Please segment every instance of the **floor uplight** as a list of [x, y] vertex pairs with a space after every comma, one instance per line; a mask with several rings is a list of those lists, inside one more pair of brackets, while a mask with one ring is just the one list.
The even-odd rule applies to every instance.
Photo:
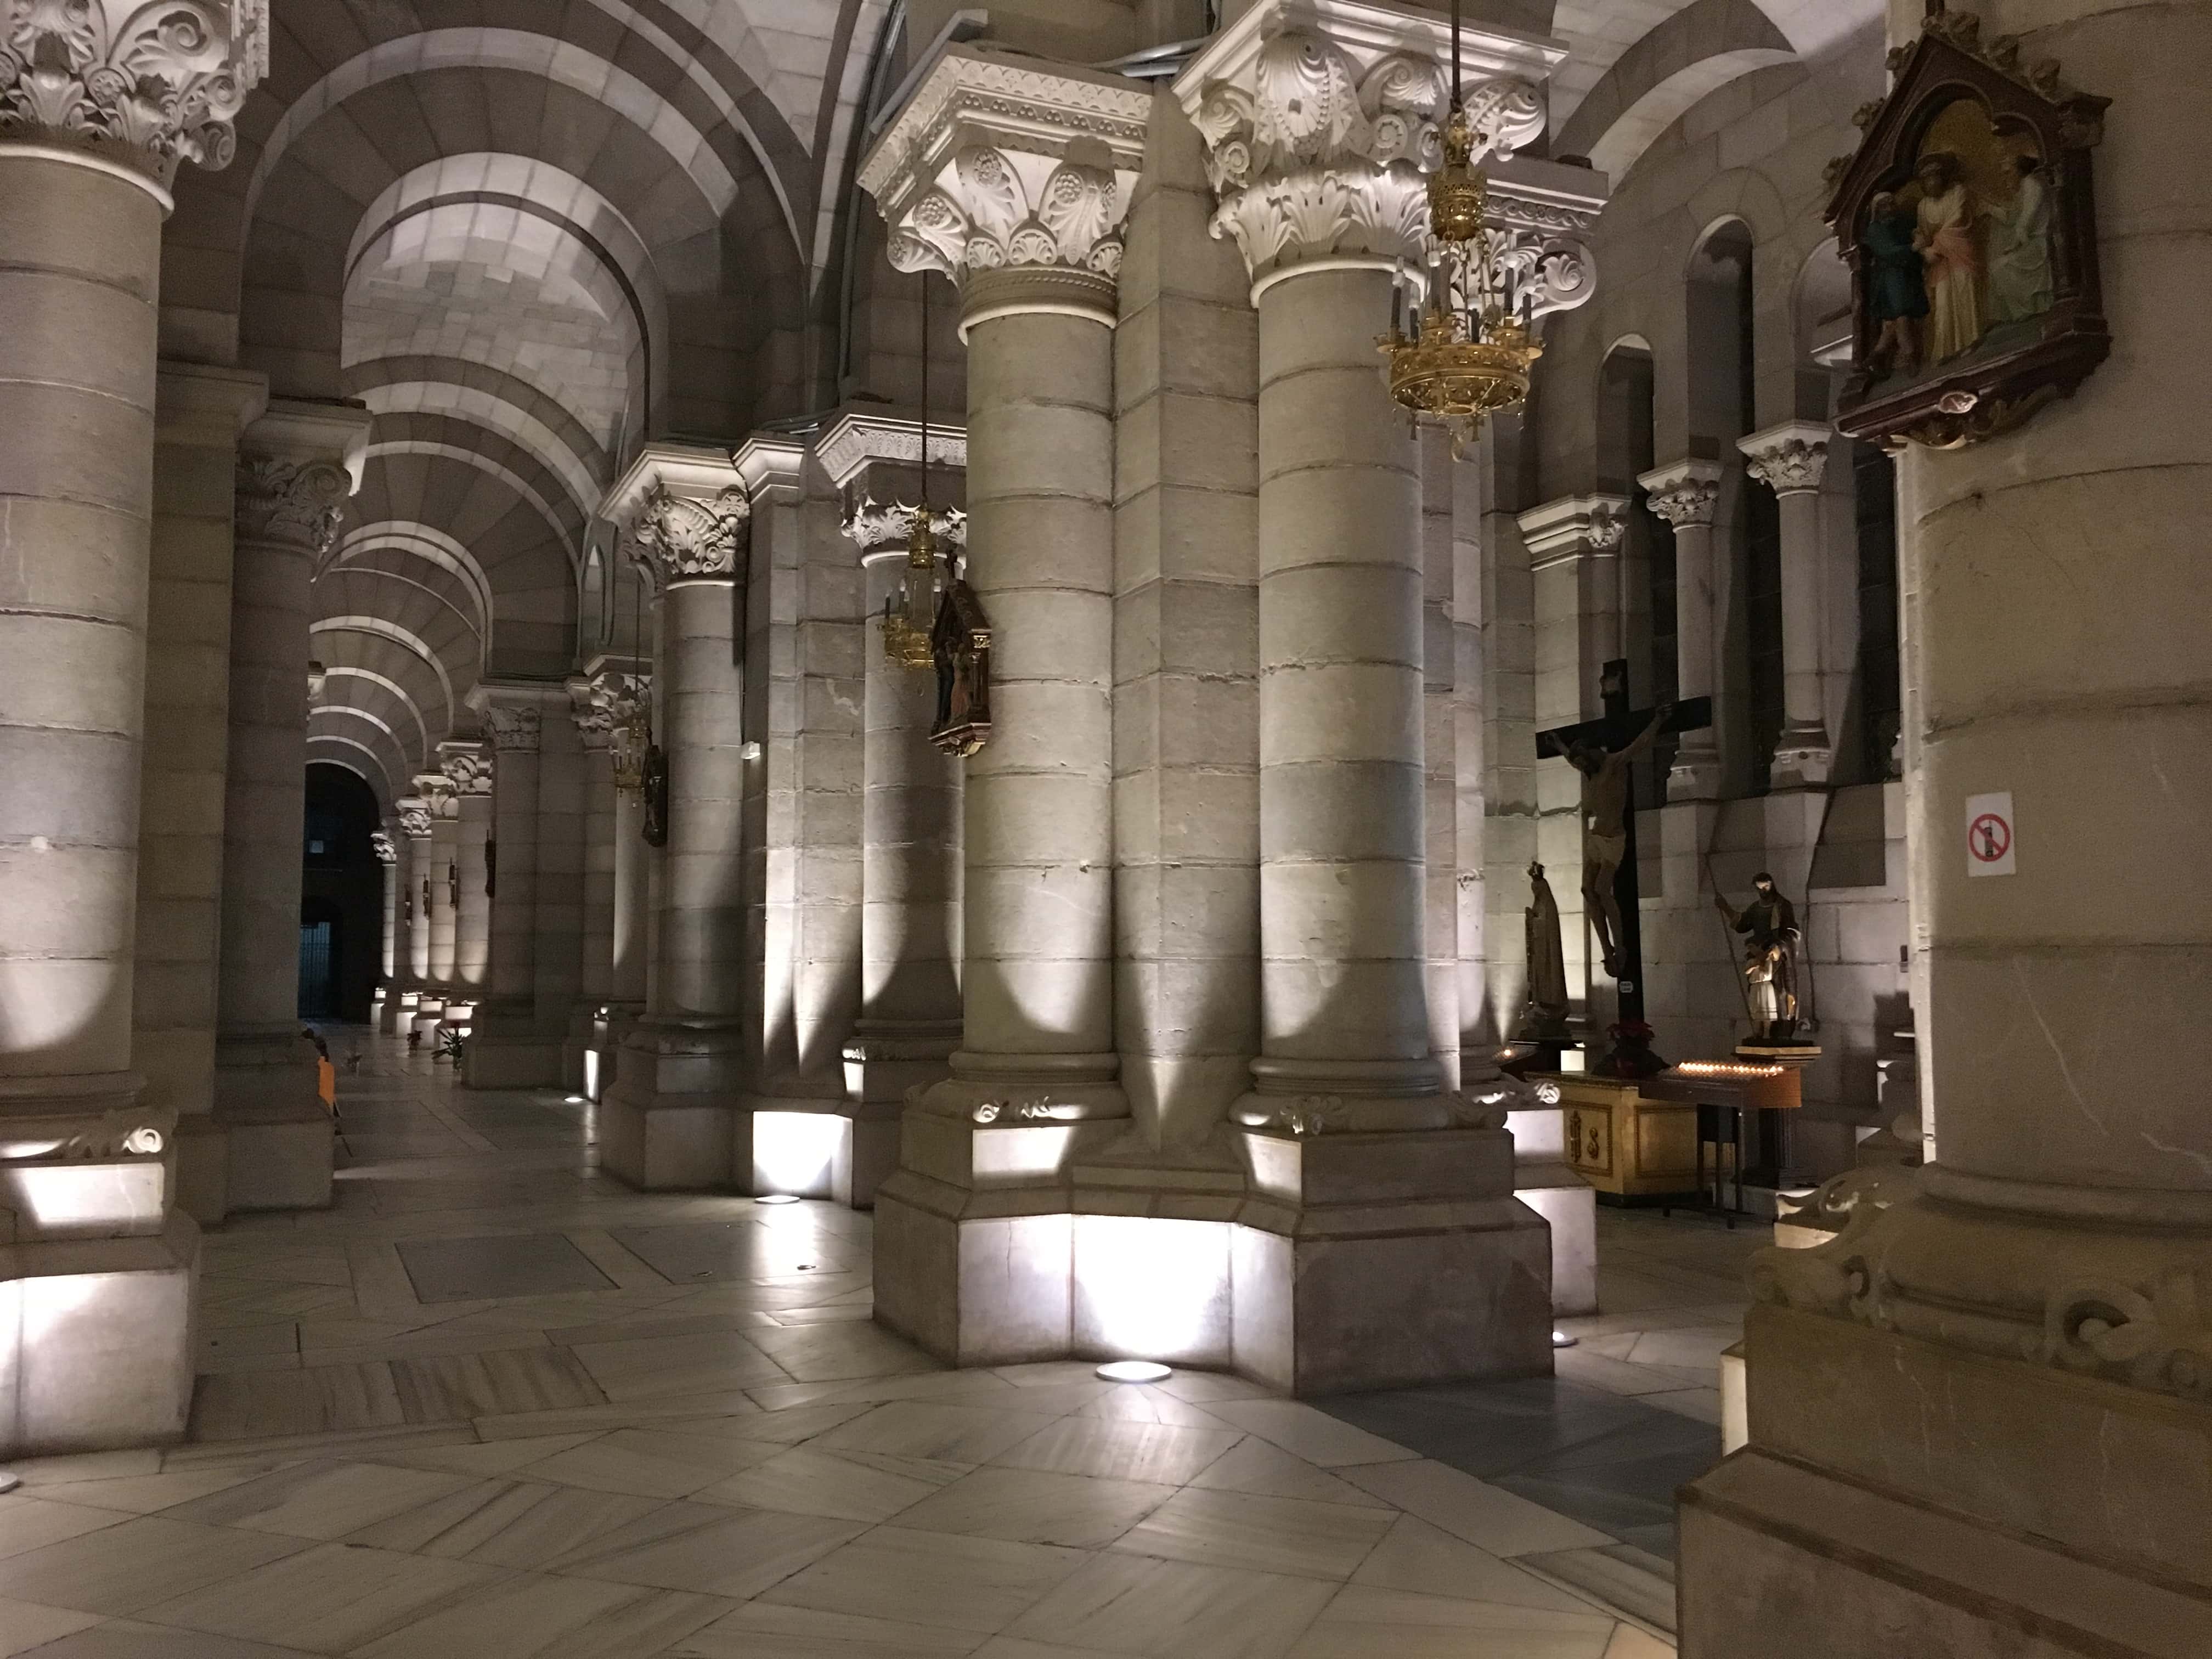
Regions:
[[765, 1205], [787, 1205], [801, 1201], [797, 1195], [783, 1194], [759, 1195], [755, 1201]]
[[1578, 1345], [1579, 1339], [1555, 1328], [1552, 1334], [1552, 1345], [1554, 1349], [1564, 1349], [1574, 1347]]
[[1097, 1367], [1094, 1375], [1101, 1380], [1121, 1382], [1146, 1383], [1163, 1381], [1173, 1374], [1170, 1366], [1156, 1362], [1139, 1360], [1121, 1360], [1102, 1364]]

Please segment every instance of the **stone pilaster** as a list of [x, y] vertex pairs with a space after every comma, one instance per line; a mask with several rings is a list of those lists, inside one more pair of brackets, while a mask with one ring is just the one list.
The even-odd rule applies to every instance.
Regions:
[[1626, 532], [1626, 498], [1600, 494], [1564, 497], [1520, 514], [1518, 520], [1535, 589], [1537, 719], [1542, 726], [1570, 724], [1601, 714], [1600, 678], [1603, 664], [1624, 655], [1624, 613], [1620, 555]]
[[[2212, 428], [2202, 418], [2203, 295], [2212, 277], [2212, 199], [2176, 188], [2167, 157], [2202, 127], [2212, 5], [2138, 9], [2005, 0], [1978, 7], [1980, 38], [2116, 100], [2106, 143], [2045, 158], [2055, 170], [2094, 167], [2106, 308], [2119, 349], [2080, 388], [2017, 429], [1952, 452], [1910, 447], [1900, 459], [1898, 520], [1907, 641], [1907, 863], [1918, 964], [1913, 995], [1923, 1106], [1935, 1144], [1915, 1194], [1856, 1208], [1832, 1243], [1756, 1258], [1746, 1335], [1749, 1445], [1685, 1490], [1680, 1528], [1681, 1641], [1685, 1659], [1856, 1659], [1871, 1632], [1907, 1632], [1918, 1651], [1960, 1655], [2212, 1651], [2212, 1118], [2200, 1069], [2176, 1063], [2212, 988], [2212, 868], [2187, 842], [2212, 809], [2205, 643], [2212, 621], [2198, 524], [2212, 469]], [[1926, 25], [1963, 28], [1956, 10]]]
[[[176, 1202], [165, 1160], [179, 1103], [146, 1103], [133, 1052], [149, 562], [157, 418], [155, 304], [167, 186], [184, 158], [219, 165], [230, 156], [230, 119], [265, 69], [266, 6], [254, 0], [178, 24], [176, 9], [96, 0], [73, 7], [9, 0], [0, 7], [0, 1195], [13, 1227], [0, 1278], [10, 1312], [0, 1343], [0, 1456], [156, 1443], [182, 1436], [193, 1382], [191, 1304], [198, 1229]], [[221, 466], [192, 515], [220, 524]], [[228, 445], [242, 409], [210, 413]]]
[[422, 915], [420, 886], [428, 872], [432, 822], [428, 800], [411, 795], [394, 802], [396, 861], [392, 873], [396, 896], [393, 940], [393, 980], [379, 1019], [379, 1030], [386, 1035], [408, 1035], [418, 1008], [428, 962], [428, 927]]
[[369, 1024], [382, 1030], [384, 1010], [398, 994], [396, 966], [398, 945], [399, 881], [397, 867], [399, 854], [394, 836], [396, 820], [388, 818], [371, 836], [372, 849], [380, 866], [381, 925], [379, 981], [372, 994]]
[[597, 1098], [597, 1060], [586, 1058], [602, 1052], [606, 1034], [605, 1012], [611, 994], [614, 916], [617, 797], [613, 762], [613, 716], [610, 700], [595, 695], [592, 678], [579, 673], [566, 682], [583, 757], [580, 920], [577, 995], [569, 1016], [562, 1052], [564, 1085]]
[[550, 1086], [560, 1080], [560, 1030], [568, 1012], [566, 998], [553, 1018], [541, 1005], [541, 956], [557, 951], [560, 940], [545, 927], [541, 891], [547, 884], [543, 856], [549, 819], [546, 773], [559, 770], [561, 756], [574, 746], [565, 690], [558, 681], [486, 680], [469, 694], [494, 750], [490, 831], [487, 842], [489, 935], [485, 995], [477, 1006], [465, 1058], [465, 1079], [470, 1086], [492, 1088]]
[[649, 663], [640, 659], [601, 658], [590, 665], [592, 702], [606, 711], [609, 734], [608, 761], [614, 793], [611, 859], [611, 931], [605, 1000], [610, 1011], [610, 1045], [604, 1062], [611, 1079], [614, 1049], [629, 1019], [643, 1012], [647, 1001], [650, 909], [649, 848], [643, 838], [642, 768], [653, 692]]
[[426, 873], [418, 884], [417, 895], [427, 925], [428, 974], [419, 1000], [413, 1028], [434, 1048], [453, 999], [457, 902], [458, 803], [447, 776], [441, 770], [417, 775], [412, 781], [420, 797], [427, 801], [432, 822]]
[[[1322, 9], [1263, 0], [1218, 35], [1174, 87], [1210, 145], [1218, 234], [1233, 236], [1246, 258], [1259, 314], [1261, 1052], [1237, 1111], [1252, 1188], [1235, 1242], [1236, 1364], [1282, 1387], [1311, 1392], [1549, 1370], [1548, 1248], [1543, 1223], [1512, 1198], [1512, 1149], [1502, 1104], [1459, 1096], [1433, 1058], [1424, 973], [1423, 564], [1416, 448], [1375, 367], [1374, 337], [1390, 315], [1394, 283], [1426, 242], [1423, 168], [1437, 159], [1443, 19], [1405, 7], [1355, 3]], [[1534, 41], [1475, 31], [1470, 60], [1485, 80], [1485, 150], [1504, 153], [1542, 131], [1540, 82], [1557, 54]], [[1435, 1202], [1457, 1200], [1455, 1219], [1439, 1226]]]
[[361, 405], [272, 399], [266, 413], [246, 430], [239, 461], [233, 582], [216, 1109], [228, 1133], [228, 1195], [233, 1210], [327, 1205], [332, 1145], [330, 1116], [316, 1095], [313, 1052], [301, 1042], [296, 1009], [312, 581], [315, 565], [333, 544], [366, 441], [370, 416]]
[[[1715, 614], [1715, 522], [1719, 500], [1721, 471], [1717, 463], [1692, 458], [1640, 475], [1650, 509], [1670, 526], [1674, 532], [1677, 645], [1677, 697], [1683, 700], [1713, 695], [1718, 684], [1722, 632]], [[1668, 781], [1669, 800], [1712, 799], [1721, 790], [1722, 766], [1716, 727], [1681, 732]]]
[[[752, 505], [726, 451], [704, 446], [649, 442], [603, 502], [601, 514], [622, 527], [659, 591], [659, 643], [654, 684], [664, 710], [654, 727], [666, 774], [666, 841], [654, 965], [647, 1012], [625, 1037], [599, 1120], [605, 1166], [621, 1179], [645, 1189], [726, 1188], [738, 1164], [740, 1129], [733, 1103], [743, 1084], [742, 968], [744, 958], [740, 807], [744, 785], [742, 678], [737, 659], [736, 581], [749, 557]], [[744, 1127], [744, 1167], [750, 1169], [750, 1122]]]
[[1078, 1152], [1111, 1138], [1127, 1111], [1113, 1046], [1112, 805], [1113, 343], [1123, 222], [1143, 155], [1152, 91], [1109, 73], [954, 48], [939, 58], [862, 164], [860, 177], [890, 223], [895, 266], [949, 275], [958, 288], [968, 350], [968, 581], [993, 628], [992, 738], [965, 763], [963, 1046], [903, 1124], [900, 1168], [878, 1193], [878, 1317], [939, 1355], [964, 1364], [1050, 1357], [1070, 1350], [1075, 1316], [1067, 1169]]
[[1750, 477], [1776, 492], [1779, 513], [1784, 717], [1770, 771], [1772, 787], [1818, 787], [1827, 782], [1833, 769], [1833, 746], [1822, 708], [1822, 566], [1824, 558], [1821, 499], [1831, 429], [1823, 422], [1790, 421], [1738, 441]]
[[453, 962], [442, 1024], [465, 1031], [472, 1030], [475, 1010], [488, 982], [489, 963], [489, 896], [486, 889], [486, 850], [491, 832], [493, 758], [487, 744], [478, 737], [446, 740], [438, 745], [440, 765], [453, 807], [453, 884], [446, 897], [454, 908]]
[[[896, 1162], [899, 1110], [909, 1090], [942, 1081], [961, 1037], [960, 950], [963, 848], [961, 766], [927, 741], [937, 708], [935, 675], [906, 666], [887, 649], [875, 623], [865, 643], [860, 1001], [852, 1041], [846, 1048], [850, 1103], [849, 1202], [866, 1205]], [[921, 503], [921, 428], [914, 415], [865, 408], [848, 410], [827, 423], [816, 457], [848, 504], [842, 527], [866, 576], [865, 614], [873, 619], [902, 599], [913, 522]], [[930, 488], [939, 557], [949, 564], [965, 550], [965, 431], [932, 421]]]

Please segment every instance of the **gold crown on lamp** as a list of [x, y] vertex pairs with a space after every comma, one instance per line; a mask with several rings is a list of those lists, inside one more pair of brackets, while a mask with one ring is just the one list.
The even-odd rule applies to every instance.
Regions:
[[929, 508], [925, 505], [914, 509], [903, 583], [903, 608], [895, 608], [893, 599], [887, 596], [882, 623], [884, 652], [888, 659], [915, 671], [930, 670], [935, 665], [933, 639], [939, 574], [935, 538], [931, 526]]
[[[1379, 343], [1389, 364], [1389, 395], [1418, 421], [1424, 416], [1446, 423], [1462, 444], [1474, 439], [1486, 416], [1517, 406], [1528, 397], [1532, 365], [1542, 350], [1525, 318], [1516, 317], [1503, 298], [1505, 284], [1485, 224], [1487, 190], [1483, 174], [1472, 162], [1474, 139], [1470, 121], [1458, 100], [1455, 72], [1454, 105], [1442, 137], [1445, 160], [1426, 186], [1431, 233], [1443, 251], [1431, 279], [1431, 295], [1410, 337], [1396, 325]], [[1455, 284], [1462, 301], [1451, 303]]]

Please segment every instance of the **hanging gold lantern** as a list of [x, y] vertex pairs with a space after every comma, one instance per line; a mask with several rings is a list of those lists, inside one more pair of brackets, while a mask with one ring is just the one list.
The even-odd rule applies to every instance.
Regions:
[[940, 574], [929, 507], [926, 502], [915, 509], [900, 594], [886, 597], [882, 621], [884, 653], [890, 660], [919, 672], [933, 667], [933, 634], [939, 598]]

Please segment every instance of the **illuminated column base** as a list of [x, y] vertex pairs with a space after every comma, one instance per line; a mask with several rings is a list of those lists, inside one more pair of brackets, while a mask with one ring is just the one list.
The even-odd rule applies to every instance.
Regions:
[[1509, 1111], [1507, 1126], [1515, 1143], [1514, 1196], [1548, 1223], [1551, 1234], [1552, 1310], [1555, 1318], [1588, 1316], [1599, 1312], [1596, 1279], [1595, 1191], [1567, 1164], [1564, 1108], [1538, 1105]]
[[751, 1168], [752, 1114], [733, 1109], [744, 1073], [743, 1037], [738, 1027], [720, 1021], [695, 1025], [665, 1016], [638, 1020], [622, 1042], [612, 1085], [598, 1115], [602, 1167], [625, 1183], [643, 1190], [725, 1190], [746, 1184]]
[[377, 1029], [383, 1035], [402, 1035], [411, 1027], [412, 1019], [419, 1002], [419, 992], [412, 989], [393, 990], [388, 996], [377, 1021]]
[[535, 1033], [533, 1005], [526, 999], [517, 1001], [488, 999], [474, 1006], [465, 1063], [465, 1085], [473, 1089], [514, 1089], [552, 1086], [558, 1080], [561, 1056], [560, 1042], [542, 1038]]
[[410, 1030], [421, 1036], [425, 1045], [434, 1045], [436, 1030], [445, 1013], [447, 1000], [442, 994], [426, 991], [421, 994], [413, 1015]]

